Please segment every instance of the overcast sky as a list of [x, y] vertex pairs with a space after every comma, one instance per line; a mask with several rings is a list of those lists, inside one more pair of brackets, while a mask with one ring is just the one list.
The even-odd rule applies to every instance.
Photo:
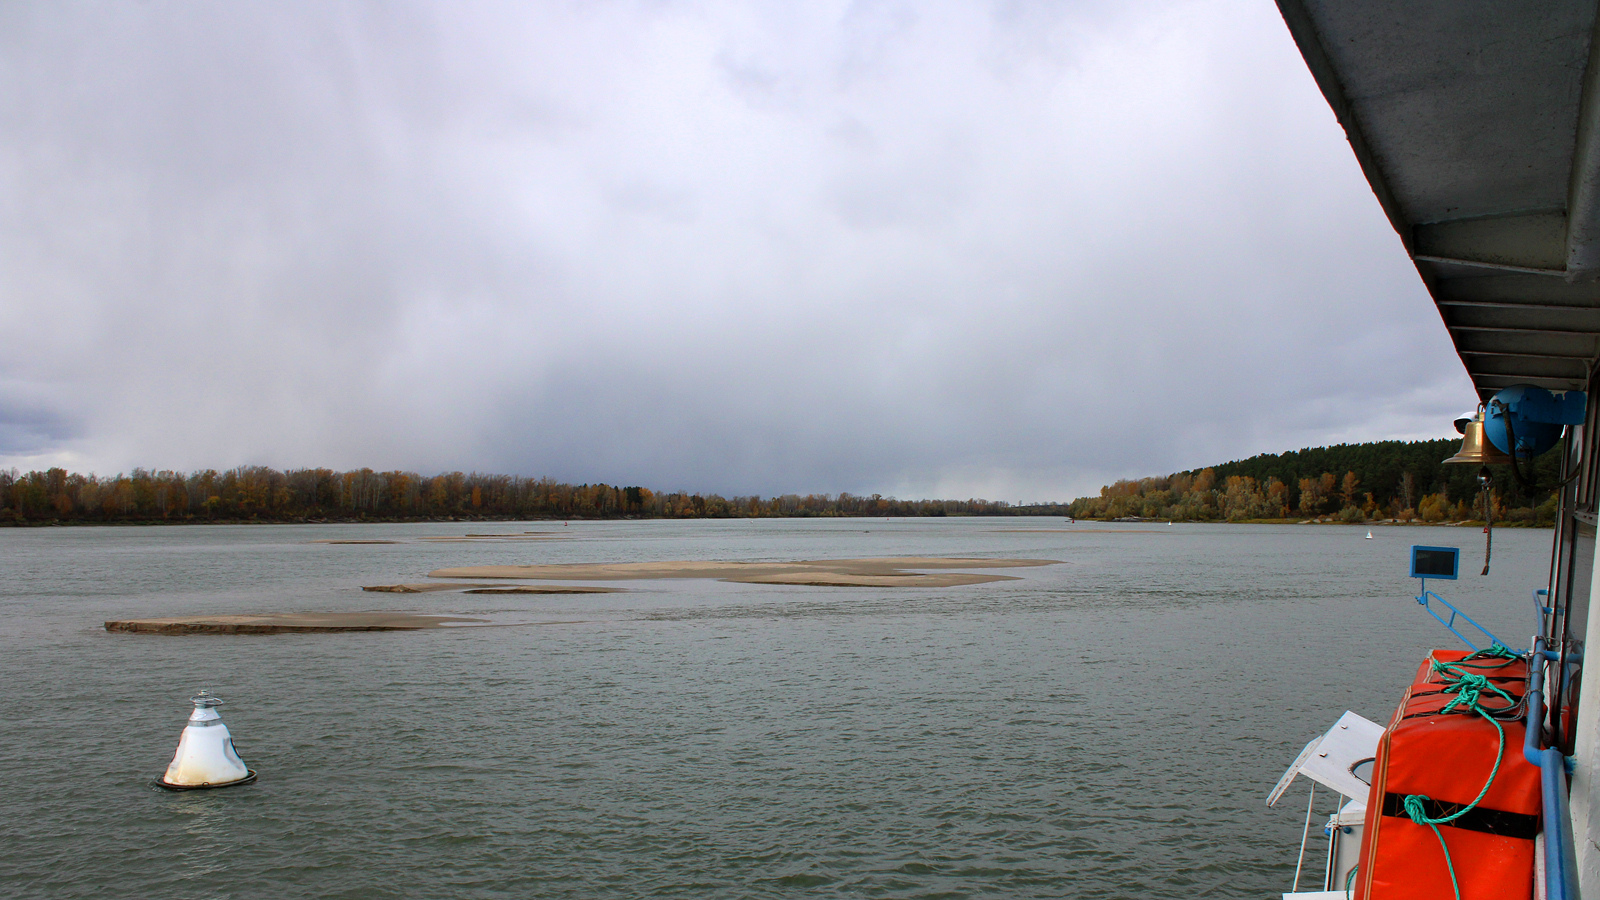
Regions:
[[726, 493], [847, 492], [1024, 500], [1072, 498], [1109, 481], [1330, 442], [1443, 436], [1475, 397], [1428, 298], [1270, 0], [1169, 2], [573, 2], [553, 3], [37, 2], [0, 4], [0, 466], [92, 471], [273, 465], [492, 471]]

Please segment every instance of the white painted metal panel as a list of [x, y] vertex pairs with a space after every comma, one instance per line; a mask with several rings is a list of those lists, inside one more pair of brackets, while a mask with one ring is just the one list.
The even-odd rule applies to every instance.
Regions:
[[1301, 774], [1352, 799], [1364, 802], [1370, 792], [1370, 785], [1353, 774], [1352, 769], [1356, 764], [1375, 757], [1378, 743], [1383, 733], [1383, 727], [1347, 710], [1328, 732], [1310, 742], [1280, 779], [1267, 801], [1267, 806], [1275, 806], [1294, 779]]

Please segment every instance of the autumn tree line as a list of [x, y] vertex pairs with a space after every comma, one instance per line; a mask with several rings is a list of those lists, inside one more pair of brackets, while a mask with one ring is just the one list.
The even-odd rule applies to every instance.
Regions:
[[427, 476], [405, 471], [302, 469], [283, 471], [251, 465], [224, 471], [175, 472], [139, 469], [109, 477], [71, 473], [59, 468], [24, 473], [0, 470], [0, 524], [203, 522], [256, 522], [477, 519], [700, 518], [840, 516], [923, 516], [1065, 514], [1065, 506], [1018, 507], [999, 500], [903, 500], [877, 495], [789, 494], [770, 498], [677, 492], [656, 492], [644, 487], [563, 483], [547, 478], [456, 472]]
[[[1456, 439], [1349, 444], [1264, 455], [1158, 477], [1119, 481], [1072, 503], [1013, 504], [984, 500], [903, 500], [879, 495], [813, 494], [766, 497], [654, 491], [646, 487], [564, 483], [548, 478], [454, 472], [425, 476], [406, 471], [303, 469], [284, 471], [255, 466], [187, 473], [138, 469], [111, 477], [71, 473], [57, 467], [44, 471], [0, 470], [0, 525], [67, 523], [375, 521], [467, 519], [718, 518], [834, 516], [914, 516], [1039, 515], [1102, 519], [1136, 518], [1205, 521], [1312, 519], [1358, 522], [1393, 520], [1431, 522], [1480, 520], [1483, 516], [1476, 466], [1442, 464], [1458, 447]], [[1548, 453], [1533, 463], [1532, 490], [1516, 482], [1507, 466], [1494, 466], [1491, 499], [1496, 521], [1548, 525], [1555, 513], [1560, 454]]]
[[[1433, 522], [1483, 520], [1484, 514], [1478, 466], [1442, 463], [1459, 448], [1459, 439], [1408, 442], [1390, 441], [1306, 449], [1280, 454], [1268, 454], [1166, 476], [1120, 481], [1102, 488], [1098, 497], [1079, 498], [1067, 506], [1070, 516], [1101, 519], [1138, 518], [1183, 521], [1243, 521], [1268, 519], [1331, 520], [1355, 523], [1387, 520]], [[1557, 509], [1560, 455], [1551, 451], [1533, 462], [1529, 488], [1519, 484], [1508, 466], [1493, 466], [1490, 501], [1495, 521], [1540, 525], [1552, 523]]]

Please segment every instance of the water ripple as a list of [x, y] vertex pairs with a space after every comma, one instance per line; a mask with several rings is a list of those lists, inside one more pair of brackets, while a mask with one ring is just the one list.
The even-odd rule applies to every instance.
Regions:
[[[841, 523], [613, 523], [573, 526], [577, 539], [535, 547], [309, 545], [313, 538], [438, 532], [440, 526], [9, 530], [0, 534], [0, 679], [0, 766], [11, 788], [0, 802], [0, 893], [15, 897], [327, 898], [942, 897], [1263, 897], [1285, 889], [1293, 868], [1300, 813], [1262, 807], [1262, 797], [1303, 742], [1348, 708], [1382, 719], [1436, 629], [1410, 610], [1400, 542], [1346, 541], [1345, 529], [1193, 527], [1146, 542], [1130, 536], [995, 533], [991, 522], [875, 523], [870, 535]], [[557, 627], [220, 639], [105, 635], [98, 622], [116, 615], [371, 608], [358, 584], [400, 580], [442, 565], [522, 561], [548, 561], [972, 554], [1066, 558], [1072, 565], [1026, 570], [1023, 581], [935, 590], [830, 589], [679, 581], [631, 584], [631, 594], [519, 597], [499, 613], [580, 618], [586, 623]], [[173, 794], [152, 788], [176, 741], [188, 692], [203, 685], [235, 701], [223, 712], [259, 782], [244, 789]], [[1546, 533], [1514, 531], [1497, 540], [1496, 579], [1461, 584], [1474, 615], [1513, 633], [1548, 546]], [[436, 593], [382, 598], [427, 612], [460, 611], [475, 598]], [[1414, 530], [1405, 541], [1451, 543], [1458, 533]]]

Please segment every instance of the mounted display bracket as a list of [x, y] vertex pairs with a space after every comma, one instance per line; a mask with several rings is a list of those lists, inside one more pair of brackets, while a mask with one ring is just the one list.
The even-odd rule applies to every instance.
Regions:
[[[1458, 578], [1460, 548], [1413, 545], [1411, 551], [1410, 576], [1421, 580], [1420, 593], [1414, 599], [1430, 615], [1475, 652], [1493, 645], [1507, 646], [1500, 639], [1453, 605], [1426, 587], [1427, 579], [1454, 580]], [[1458, 619], [1464, 622], [1479, 634], [1482, 645], [1464, 635], [1456, 626]], [[1435, 602], [1449, 611], [1448, 619], [1431, 605]]]

